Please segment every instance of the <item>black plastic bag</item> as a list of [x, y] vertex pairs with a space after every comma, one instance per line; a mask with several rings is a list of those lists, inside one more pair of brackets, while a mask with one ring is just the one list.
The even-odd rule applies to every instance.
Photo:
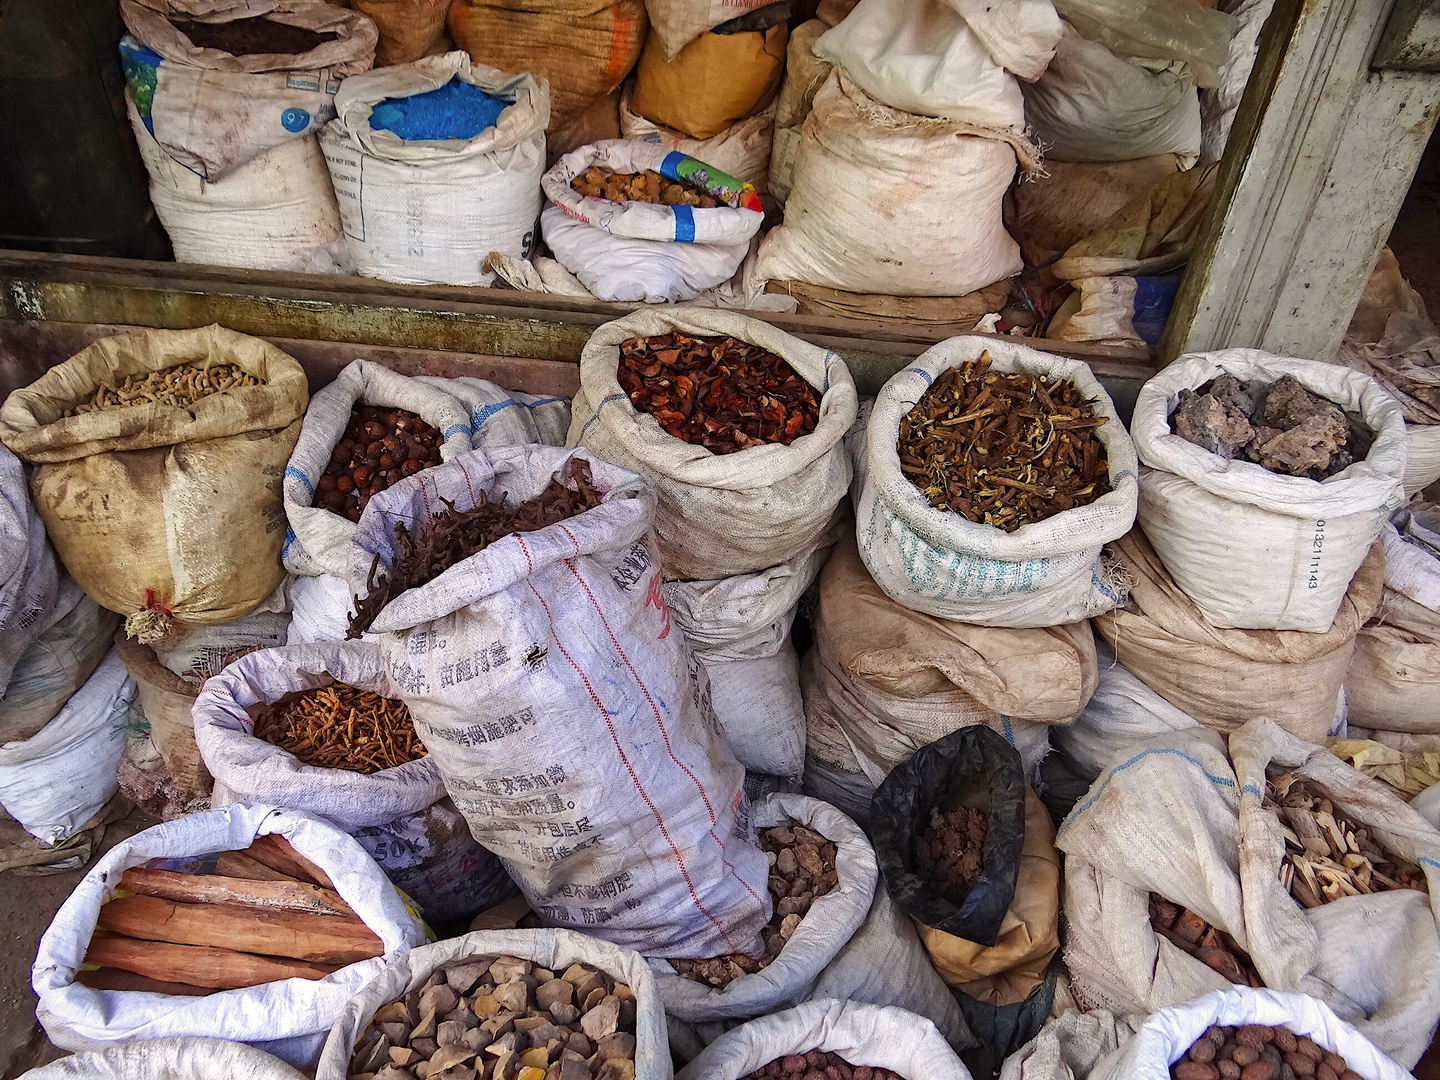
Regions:
[[[1018, 752], [987, 726], [964, 727], [923, 748], [891, 771], [873, 795], [869, 832], [890, 897], [904, 912], [928, 926], [986, 947], [994, 945], [1015, 893], [1024, 834], [1026, 792], [1023, 765]], [[931, 807], [944, 807], [968, 780], [983, 776], [988, 782], [989, 800], [981, 873], [958, 907], [934, 891], [915, 872], [915, 844], [928, 827]]]
[[1044, 982], [1024, 1001], [1002, 1006], [982, 1002], [956, 989], [951, 989], [966, 1021], [978, 1043], [976, 1047], [961, 1052], [960, 1057], [975, 1080], [991, 1080], [999, 1075], [1004, 1060], [1034, 1038], [1050, 1017], [1058, 978], [1065, 968], [1058, 953], [1049, 964]]

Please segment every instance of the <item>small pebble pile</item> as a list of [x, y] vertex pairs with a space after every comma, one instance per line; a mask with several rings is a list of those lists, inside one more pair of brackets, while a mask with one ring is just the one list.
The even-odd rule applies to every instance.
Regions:
[[501, 113], [511, 103], [457, 78], [437, 89], [403, 98], [387, 98], [372, 107], [370, 125], [372, 129], [389, 131], [408, 141], [464, 140], [473, 138], [485, 130], [495, 126]]
[[1318, 480], [1332, 476], [1367, 455], [1374, 436], [1335, 404], [1310, 391], [1291, 375], [1284, 375], [1267, 388], [1243, 382], [1227, 373], [1194, 391], [1182, 389], [1171, 422], [1176, 435], [1228, 460], [1238, 456], [1275, 473]]
[[885, 1068], [852, 1065], [833, 1052], [813, 1050], [805, 1054], [789, 1055], [771, 1062], [747, 1075], [743, 1080], [764, 1080], [784, 1077], [793, 1080], [904, 1080], [899, 1074]]
[[793, 935], [815, 899], [830, 892], [838, 882], [835, 845], [817, 832], [798, 825], [761, 830], [758, 837], [770, 863], [768, 886], [773, 905], [772, 919], [762, 930], [764, 953], [759, 959], [736, 953], [704, 960], [672, 960], [671, 964], [681, 977], [720, 988], [743, 975], [757, 972], [773, 962]]
[[229, 390], [261, 385], [261, 380], [233, 364], [215, 364], [203, 367], [189, 364], [182, 364], [174, 367], [141, 375], [127, 376], [117, 387], [103, 382], [88, 403], [77, 405], [64, 415], [73, 416], [142, 404], [158, 403], [181, 407], [187, 407], [202, 398]]
[[915, 858], [917, 874], [939, 895], [957, 904], [961, 903], [973, 882], [979, 877], [983, 864], [983, 850], [986, 833], [986, 817], [980, 810], [963, 807], [944, 812], [932, 806], [929, 827], [916, 844]]
[[351, 1057], [349, 1080], [422, 1080], [443, 1076], [445, 1080], [634, 1080], [636, 1001], [629, 986], [588, 965], [575, 963], [560, 974], [514, 956], [468, 957], [452, 960], [433, 973], [419, 988], [377, 1010]]
[[1170, 1067], [1171, 1080], [1316, 1080], [1361, 1080], [1360, 1076], [1349, 1068], [1343, 1057], [1325, 1050], [1308, 1037], [1299, 1036], [1285, 1028], [1260, 1025], [1247, 1025], [1240, 1028], [1212, 1026]]

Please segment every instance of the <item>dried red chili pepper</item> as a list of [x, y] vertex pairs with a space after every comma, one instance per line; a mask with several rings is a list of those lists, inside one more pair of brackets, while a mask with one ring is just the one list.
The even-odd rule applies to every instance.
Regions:
[[815, 389], [803, 380], [785, 360], [756, 345], [730, 337], [694, 337], [677, 331], [663, 336], [630, 339], [621, 343], [617, 379], [636, 409], [651, 414], [670, 435], [722, 455], [763, 444], [789, 444], [814, 430], [818, 422], [819, 402]]

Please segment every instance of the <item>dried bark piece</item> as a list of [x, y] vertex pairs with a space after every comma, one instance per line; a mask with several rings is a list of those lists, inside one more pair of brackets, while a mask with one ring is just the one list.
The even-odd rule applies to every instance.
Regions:
[[1173, 418], [1174, 432], [1193, 444], [1227, 459], [1231, 458], [1254, 437], [1254, 430], [1244, 416], [1233, 415], [1213, 394], [1197, 394], [1188, 389], [1181, 389], [1180, 401]]
[[711, 208], [721, 205], [716, 197], [684, 180], [674, 181], [666, 179], [653, 169], [640, 173], [615, 173], [598, 166], [593, 166], [570, 181], [572, 189], [584, 197], [602, 198], [616, 203], [639, 202], [660, 205], [684, 205]]

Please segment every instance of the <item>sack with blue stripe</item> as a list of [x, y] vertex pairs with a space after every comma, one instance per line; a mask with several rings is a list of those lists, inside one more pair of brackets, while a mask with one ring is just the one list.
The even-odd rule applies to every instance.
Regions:
[[[602, 301], [683, 302], [730, 279], [739, 268], [761, 226], [764, 214], [754, 187], [682, 153], [643, 141], [618, 139], [589, 144], [564, 155], [541, 179], [548, 202], [541, 216], [542, 234], [557, 259]], [[715, 197], [721, 205], [711, 208], [613, 201], [581, 195], [570, 186], [573, 180], [594, 166], [621, 174], [654, 170], [667, 179], [701, 189]]]
[[[864, 563], [884, 591], [900, 604], [941, 618], [985, 626], [1044, 627], [1073, 622], [1111, 609], [1124, 600], [1120, 580], [1101, 560], [1102, 545], [1125, 534], [1134, 522], [1137, 505], [1137, 461], [1134, 446], [1109, 396], [1085, 363], [995, 338], [962, 335], [932, 347], [884, 384], [870, 418], [856, 512], [858, 544]], [[935, 509], [901, 469], [897, 446], [900, 423], [942, 372], [987, 353], [996, 371], [1029, 373], [1070, 380], [1108, 421], [1094, 431], [1106, 450], [1111, 490], [1094, 502], [1006, 532], [997, 526], [973, 523], [958, 513]]]
[[360, 526], [335, 513], [315, 506], [315, 490], [337, 444], [342, 440], [354, 406], [369, 405], [403, 409], [416, 414], [441, 433], [440, 458], [445, 462], [471, 449], [470, 417], [465, 405], [442, 389], [358, 358], [341, 371], [334, 380], [311, 398], [300, 435], [283, 476], [284, 505], [290, 528], [282, 552], [282, 562], [292, 574], [309, 577], [331, 575], [348, 583], [352, 556], [350, 544]]
[[460, 401], [469, 412], [471, 441], [473, 448], [535, 444], [563, 447], [571, 420], [571, 400], [567, 394], [532, 394], [508, 390], [488, 380], [472, 377], [447, 378], [431, 376], [418, 376], [416, 382], [439, 389]]

